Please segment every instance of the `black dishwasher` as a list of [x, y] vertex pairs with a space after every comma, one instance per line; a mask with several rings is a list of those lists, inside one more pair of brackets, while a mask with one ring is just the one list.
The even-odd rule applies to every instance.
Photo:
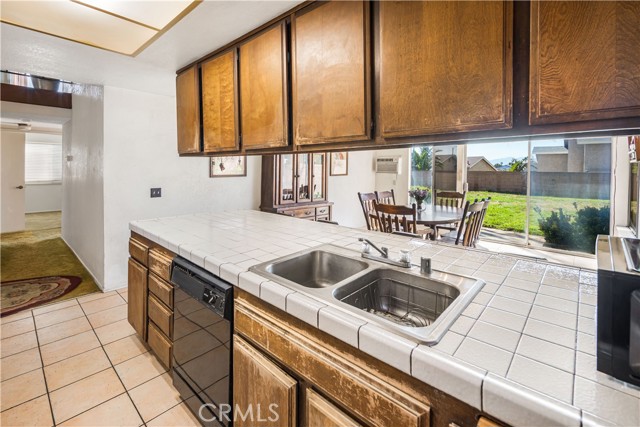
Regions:
[[204, 426], [232, 426], [230, 419], [232, 404], [232, 384], [233, 286], [200, 267], [181, 257], [176, 257], [172, 265], [171, 282], [175, 285], [173, 332], [173, 383], [189, 407]]

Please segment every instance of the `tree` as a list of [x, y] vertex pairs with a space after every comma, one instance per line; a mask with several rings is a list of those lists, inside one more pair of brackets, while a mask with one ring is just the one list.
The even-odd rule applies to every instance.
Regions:
[[521, 172], [526, 171], [528, 161], [528, 157], [524, 157], [524, 158], [519, 160], [514, 158], [509, 164], [509, 171], [514, 172]]
[[432, 166], [432, 151], [430, 147], [417, 147], [412, 150], [412, 166], [413, 170], [424, 171], [431, 170]]
[[498, 162], [500, 163], [495, 163], [494, 166], [496, 169], [502, 169], [500, 168], [504, 167], [504, 163], [502, 162]]

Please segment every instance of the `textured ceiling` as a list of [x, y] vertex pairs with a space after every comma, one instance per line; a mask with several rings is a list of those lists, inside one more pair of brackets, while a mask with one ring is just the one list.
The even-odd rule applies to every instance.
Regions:
[[0, 29], [0, 67], [5, 70], [27, 73], [81, 83], [105, 85], [169, 95], [175, 95], [175, 71], [209, 52], [213, 51], [294, 7], [300, 0], [286, 1], [206, 1], [201, 4], [135, 58], [102, 50], [2, 23]]

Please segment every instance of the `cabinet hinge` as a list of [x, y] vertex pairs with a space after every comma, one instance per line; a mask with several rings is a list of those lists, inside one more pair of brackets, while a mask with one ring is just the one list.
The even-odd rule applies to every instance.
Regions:
[[373, 120], [371, 120], [370, 129], [371, 134], [372, 138], [374, 136], [375, 128], [375, 121]]

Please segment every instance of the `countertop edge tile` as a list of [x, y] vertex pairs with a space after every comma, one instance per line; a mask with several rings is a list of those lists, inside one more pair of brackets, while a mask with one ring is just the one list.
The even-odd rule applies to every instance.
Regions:
[[487, 371], [465, 362], [456, 360], [441, 352], [436, 351], [424, 345], [420, 345], [413, 350], [411, 357], [411, 372], [412, 376], [445, 392], [478, 409], [482, 410], [482, 384]]
[[541, 426], [556, 425], [581, 427], [581, 410], [518, 384], [514, 382], [491, 373], [484, 378], [482, 389], [482, 410], [509, 424], [516, 426]]

